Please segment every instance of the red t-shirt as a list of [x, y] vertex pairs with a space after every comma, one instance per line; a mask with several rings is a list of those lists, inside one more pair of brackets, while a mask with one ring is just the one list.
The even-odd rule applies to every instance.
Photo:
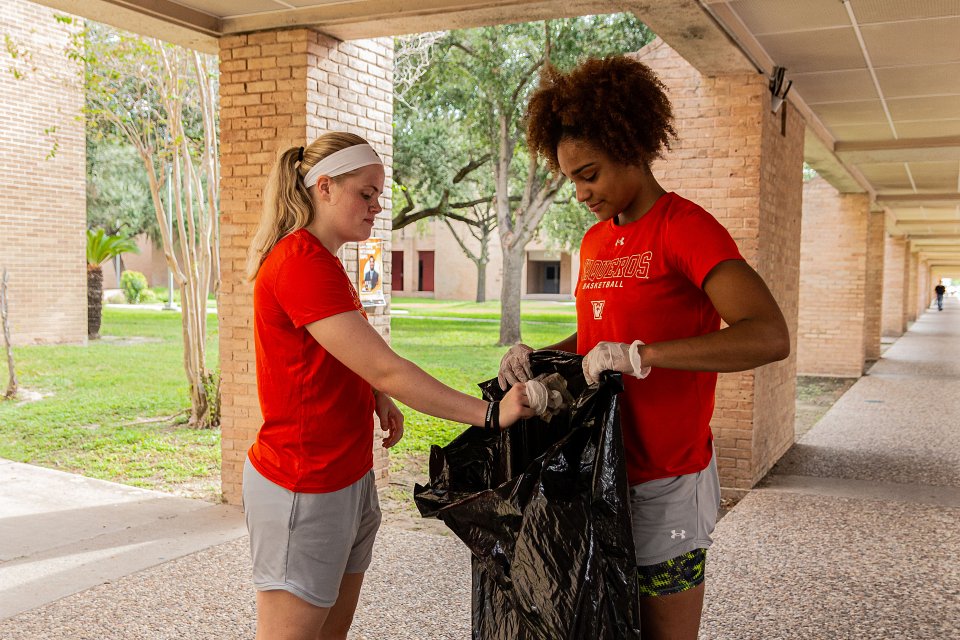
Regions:
[[[650, 211], [636, 221], [619, 227], [613, 219], [594, 225], [585, 235], [581, 245], [581, 266], [576, 292], [578, 354], [585, 354], [600, 341], [653, 343], [702, 335], [719, 330], [721, 318], [701, 287], [705, 277], [722, 260], [743, 259], [727, 230], [701, 207], [671, 192], [659, 198]], [[620, 399], [628, 476], [631, 484], [696, 472], [706, 467], [712, 457], [712, 435], [709, 424], [713, 411], [717, 373], [654, 368], [648, 377], [642, 380], [623, 375], [625, 390]]]
[[366, 317], [357, 293], [338, 259], [307, 230], [300, 230], [280, 240], [265, 258], [256, 279], [254, 290], [254, 319], [258, 392], [264, 422], [248, 454], [252, 464], [265, 477], [283, 487], [296, 492], [323, 493], [339, 490], [357, 481], [372, 468], [374, 396], [370, 385], [330, 354], [310, 334], [304, 325], [341, 313], [358, 312]]

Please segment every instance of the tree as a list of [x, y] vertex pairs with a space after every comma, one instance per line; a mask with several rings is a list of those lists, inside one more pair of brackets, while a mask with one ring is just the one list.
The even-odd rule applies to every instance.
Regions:
[[8, 372], [8, 384], [3, 396], [4, 399], [14, 399], [18, 392], [18, 382], [16, 377], [15, 366], [10, 333], [7, 286], [9, 277], [7, 269], [3, 268], [0, 277], [0, 327], [2, 327]]
[[99, 339], [99, 334], [102, 318], [103, 286], [103, 275], [101, 265], [107, 260], [127, 252], [139, 253], [139, 249], [132, 239], [114, 235], [106, 235], [102, 229], [95, 231], [87, 230], [86, 258], [87, 266], [88, 337], [90, 339]]
[[[479, 303], [486, 301], [486, 270], [489, 259], [489, 244], [497, 222], [496, 214], [490, 202], [486, 202], [472, 206], [471, 222], [464, 227], [458, 228], [452, 223], [449, 216], [444, 216], [443, 220], [466, 256], [476, 265], [478, 273], [475, 301]], [[478, 248], [474, 251], [467, 242], [464, 230], [478, 242]]]
[[161, 239], [148, 182], [143, 170], [142, 162], [135, 148], [114, 136], [106, 136], [95, 126], [88, 126], [86, 139], [87, 189], [87, 228], [92, 229], [103, 229], [107, 234], [129, 237], [146, 234], [159, 246]]
[[[451, 137], [450, 131], [454, 123], [446, 122], [442, 115], [429, 110], [414, 108], [398, 99], [395, 115], [397, 130], [403, 132], [395, 137], [394, 154], [395, 162], [393, 178], [394, 202], [398, 203], [393, 219], [394, 230], [435, 217], [443, 219], [467, 257], [473, 261], [478, 271], [476, 301], [485, 301], [486, 269], [489, 259], [489, 243], [497, 217], [491, 207], [492, 192], [487, 173], [480, 171], [490, 160], [490, 154], [472, 155], [469, 149], [463, 148], [452, 154], [449, 144], [466, 139], [462, 131]], [[475, 251], [468, 243], [467, 234], [475, 238], [479, 245]], [[463, 223], [455, 226], [451, 221]]]
[[[217, 294], [219, 287], [219, 186], [216, 59], [153, 39], [143, 39], [90, 22], [69, 54], [84, 66], [86, 85], [86, 115], [106, 136], [130, 145], [139, 157], [149, 191], [166, 261], [180, 289], [184, 348], [184, 365], [190, 392], [191, 406], [190, 425], [209, 428], [219, 423], [219, 385], [217, 375], [206, 366], [206, 300], [211, 281]], [[168, 202], [174, 212], [172, 229], [168, 229], [165, 211]], [[172, 203], [162, 188], [169, 178]]]
[[[637, 50], [652, 39], [652, 33], [630, 13], [452, 31], [436, 41], [425, 71], [419, 74], [405, 73], [404, 77], [415, 77], [399, 103], [395, 158], [401, 185], [431, 204], [420, 211], [425, 216], [453, 217], [454, 204], [474, 206], [489, 201], [496, 216], [503, 262], [501, 294], [501, 320], [499, 344], [506, 345], [520, 341], [520, 282], [526, 247], [561, 190], [563, 177], [549, 174], [543, 165], [529, 156], [523, 140], [523, 118], [527, 100], [545, 64], [569, 69], [583, 56], [600, 56]], [[471, 176], [482, 167], [484, 175], [471, 180], [475, 192], [463, 193], [464, 172]], [[441, 148], [432, 150], [430, 139]]]
[[574, 251], [578, 249], [581, 240], [588, 229], [597, 222], [596, 217], [585, 207], [576, 201], [575, 195], [571, 184], [567, 181], [562, 187], [554, 203], [544, 217], [541, 224], [541, 230], [544, 234], [549, 245], [567, 251]]

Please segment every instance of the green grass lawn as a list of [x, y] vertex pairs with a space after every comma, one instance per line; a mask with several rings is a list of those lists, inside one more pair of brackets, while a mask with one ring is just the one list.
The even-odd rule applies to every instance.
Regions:
[[[495, 346], [499, 336], [500, 302], [495, 300], [482, 303], [421, 298], [394, 297], [391, 301], [393, 316], [391, 322], [392, 347], [402, 356], [416, 363], [427, 372], [454, 388], [479, 397], [478, 383], [496, 376], [501, 358], [506, 349]], [[554, 343], [575, 332], [575, 309], [572, 302], [538, 301], [523, 301], [521, 331], [524, 342], [536, 347]], [[405, 437], [393, 450], [398, 453], [421, 453], [429, 451], [430, 444], [444, 444], [461, 432], [464, 426], [419, 413], [403, 406], [405, 418]], [[491, 322], [463, 322], [456, 318], [466, 318]]]
[[[21, 388], [44, 396], [33, 402], [0, 402], [0, 457], [46, 466], [127, 484], [166, 490], [202, 485], [184, 493], [214, 499], [219, 498], [220, 431], [189, 429], [169, 418], [189, 407], [183, 367], [180, 315], [172, 312], [105, 308], [101, 334], [105, 337], [86, 346], [27, 346], [14, 349]], [[450, 317], [489, 319], [497, 316], [497, 303], [476, 304], [406, 299], [394, 301], [398, 309], [409, 311], [410, 316], [429, 316], [441, 319], [418, 319], [398, 314], [392, 319], [392, 345], [397, 351], [449, 385], [479, 397], [476, 383], [495, 376], [504, 348], [495, 346], [500, 330], [497, 322], [462, 322]], [[573, 305], [538, 302], [524, 303], [524, 317], [534, 319], [521, 325], [525, 342], [535, 346], [550, 344], [575, 331]], [[406, 409], [406, 437], [394, 450], [399, 453], [423, 453], [433, 444], [445, 444], [464, 427]], [[218, 359], [216, 316], [209, 316], [208, 363], [215, 367]]]
[[[219, 431], [186, 429], [177, 419], [143, 422], [177, 414], [189, 406], [183, 363], [180, 314], [134, 309], [105, 309], [100, 341], [91, 341], [88, 346], [25, 346], [14, 350], [21, 389], [44, 395], [33, 402], [0, 402], [0, 457], [31, 463], [138, 486], [166, 489], [220, 473]], [[208, 320], [208, 363], [215, 367], [218, 359], [216, 316]]]
[[[429, 373], [450, 386], [471, 395], [480, 396], [476, 383], [495, 377], [505, 348], [495, 346], [499, 336], [499, 323], [468, 322], [446, 319], [415, 319], [397, 315], [392, 318], [392, 346], [402, 356], [416, 363]], [[442, 420], [402, 407], [405, 415], [405, 437], [393, 449], [399, 453], [428, 451], [431, 444], [444, 444], [463, 430], [463, 425]], [[523, 322], [521, 328], [524, 341], [533, 346], [544, 346], [558, 341], [575, 332], [575, 322]]]
[[[500, 301], [490, 301], [482, 303], [460, 301], [438, 300], [425, 298], [393, 297], [391, 301], [391, 308], [397, 318], [405, 315], [414, 316], [445, 317], [465, 317], [479, 319], [500, 320]], [[522, 319], [529, 322], [562, 322], [575, 323], [576, 315], [573, 301], [554, 301], [528, 300], [521, 303]]]

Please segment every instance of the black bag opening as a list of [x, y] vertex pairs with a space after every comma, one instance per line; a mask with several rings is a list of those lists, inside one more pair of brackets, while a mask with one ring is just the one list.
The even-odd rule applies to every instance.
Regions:
[[[431, 447], [429, 485], [414, 487], [415, 502], [423, 517], [439, 517], [472, 551], [472, 637], [476, 640], [639, 640], [640, 632], [636, 567], [629, 508], [629, 487], [626, 473], [617, 395], [622, 389], [620, 374], [605, 374], [599, 386], [587, 387], [582, 373], [580, 356], [556, 351], [538, 351], [531, 354], [533, 375], [560, 373], [575, 401], [547, 423], [538, 418], [525, 420], [499, 433], [472, 426], [444, 447]], [[479, 385], [486, 400], [498, 400], [504, 395], [494, 378]]]

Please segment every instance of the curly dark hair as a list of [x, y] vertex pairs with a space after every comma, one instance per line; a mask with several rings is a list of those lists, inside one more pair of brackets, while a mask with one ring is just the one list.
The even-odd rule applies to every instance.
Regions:
[[648, 166], [653, 159], [662, 156], [663, 150], [670, 148], [670, 140], [676, 138], [671, 105], [665, 93], [666, 88], [649, 67], [633, 59], [620, 55], [601, 59], [589, 58], [566, 74], [549, 65], [541, 75], [540, 84], [530, 98], [527, 109], [527, 141], [530, 153], [542, 156], [546, 159], [552, 171], [558, 171], [557, 146], [562, 139], [570, 138], [584, 141], [602, 151], [615, 160], [630, 165]]

